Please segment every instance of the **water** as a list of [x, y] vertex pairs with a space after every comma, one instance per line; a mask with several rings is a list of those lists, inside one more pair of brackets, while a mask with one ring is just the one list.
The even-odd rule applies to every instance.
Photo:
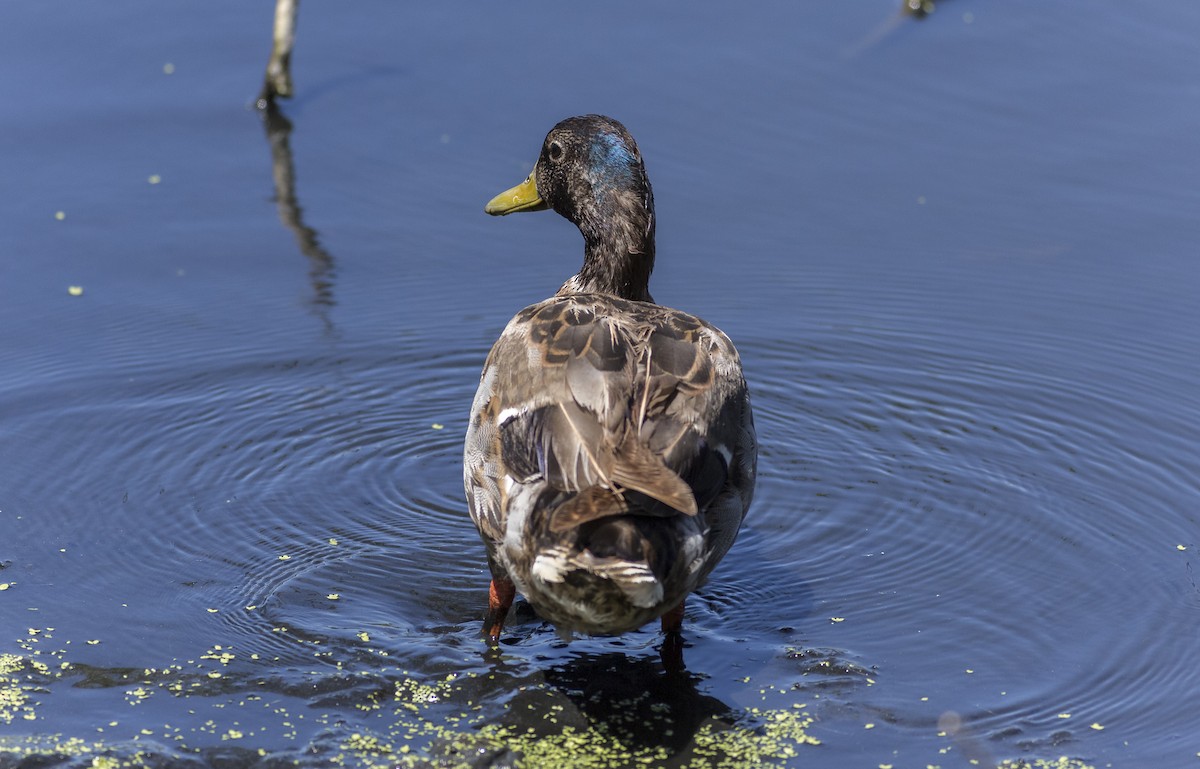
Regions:
[[[945, 1], [925, 20], [900, 15], [896, 4], [723, 6], [483, 7], [305, 4], [294, 63], [298, 94], [272, 138], [250, 106], [267, 52], [270, 5], [11, 5], [0, 25], [0, 222], [0, 766], [581, 765], [904, 767], [989, 765], [1192, 766], [1200, 752], [1198, 518], [1200, 379], [1198, 235], [1200, 11], [1180, 0], [1148, 6]], [[758, 495], [737, 545], [688, 609], [684, 675], [662, 670], [653, 631], [566, 644], [520, 604], [498, 652], [478, 639], [487, 582], [483, 553], [462, 501], [460, 454], [466, 414], [486, 349], [515, 310], [548, 295], [579, 264], [579, 235], [551, 213], [489, 220], [481, 205], [527, 173], [545, 131], [562, 116], [594, 111], [622, 119], [641, 144], [657, 195], [660, 246], [654, 296], [717, 323], [739, 344], [752, 390], [762, 451]]]

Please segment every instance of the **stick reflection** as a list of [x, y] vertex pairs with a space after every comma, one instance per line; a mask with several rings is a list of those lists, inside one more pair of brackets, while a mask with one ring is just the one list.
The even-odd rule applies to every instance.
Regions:
[[276, 203], [280, 220], [293, 234], [300, 250], [310, 261], [309, 276], [313, 292], [309, 302], [329, 330], [333, 330], [328, 310], [334, 306], [334, 257], [319, 244], [318, 231], [304, 224], [302, 208], [296, 195], [294, 163], [290, 145], [292, 124], [272, 101], [260, 110], [271, 151], [272, 167]]

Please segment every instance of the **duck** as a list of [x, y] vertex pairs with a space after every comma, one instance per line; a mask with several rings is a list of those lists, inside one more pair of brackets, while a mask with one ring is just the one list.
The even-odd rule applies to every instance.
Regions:
[[484, 544], [491, 577], [483, 634], [496, 644], [517, 592], [565, 638], [581, 635], [618, 635], [658, 620], [667, 636], [681, 634], [686, 597], [702, 585], [735, 541], [753, 497], [758, 445], [747, 386], [738, 352], [726, 333], [694, 315], [655, 303], [648, 289], [655, 260], [655, 216], [652, 190], [638, 146], [626, 128], [614, 118], [594, 114], [563, 119], [548, 132], [529, 177], [487, 202], [484, 212], [496, 216], [551, 209], [576, 225], [584, 240], [583, 265], [551, 297], [521, 310], [508, 323], [486, 357], [470, 412], [464, 448], [464, 487], [470, 516]]

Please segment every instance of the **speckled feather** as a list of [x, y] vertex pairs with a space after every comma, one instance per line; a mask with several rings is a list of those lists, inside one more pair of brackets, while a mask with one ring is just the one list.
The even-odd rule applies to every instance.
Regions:
[[578, 225], [585, 238], [585, 265], [552, 298], [524, 309], [511, 320], [488, 355], [471, 412], [464, 455], [464, 481], [470, 512], [485, 544], [494, 577], [510, 579], [541, 615], [565, 630], [607, 634], [633, 629], [673, 608], [702, 583], [733, 542], [748, 507], [754, 486], [756, 443], [746, 386], [735, 347], [720, 330], [689, 314], [651, 303], [647, 285], [654, 258], [653, 198], [637, 146], [622, 126], [608, 118], [588, 116], [563, 121], [548, 134], [533, 175], [543, 201]]

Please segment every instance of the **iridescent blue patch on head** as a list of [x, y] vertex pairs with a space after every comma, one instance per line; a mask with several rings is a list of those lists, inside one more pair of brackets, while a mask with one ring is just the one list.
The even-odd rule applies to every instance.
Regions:
[[590, 166], [598, 181], [603, 181], [606, 186], [628, 186], [633, 181], [633, 167], [636, 161], [633, 153], [620, 135], [605, 132], [597, 134], [590, 147]]

